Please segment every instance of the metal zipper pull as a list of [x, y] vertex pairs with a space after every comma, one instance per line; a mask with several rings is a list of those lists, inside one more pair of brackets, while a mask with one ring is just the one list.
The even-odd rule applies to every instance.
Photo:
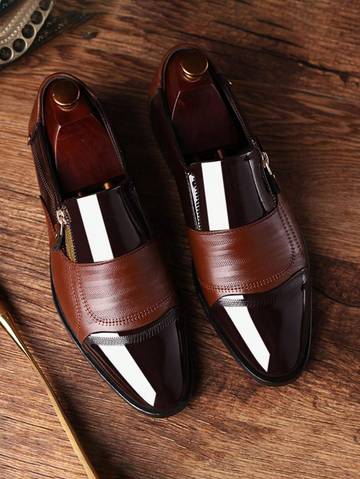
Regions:
[[57, 235], [56, 240], [53, 246], [53, 249], [57, 251], [61, 249], [64, 240], [65, 234], [65, 226], [69, 224], [67, 211], [65, 207], [61, 207], [63, 208], [56, 210], [56, 216], [57, 220], [60, 225], [60, 229]]
[[270, 163], [268, 155], [266, 152], [262, 151], [261, 154], [262, 158], [262, 162], [263, 166], [267, 171], [270, 174], [268, 175], [274, 176], [270, 167]]
[[275, 176], [270, 167], [270, 163], [269, 158], [267, 153], [263, 151], [261, 151], [262, 164], [268, 178], [271, 187], [274, 191], [276, 193], [280, 192], [280, 189]]

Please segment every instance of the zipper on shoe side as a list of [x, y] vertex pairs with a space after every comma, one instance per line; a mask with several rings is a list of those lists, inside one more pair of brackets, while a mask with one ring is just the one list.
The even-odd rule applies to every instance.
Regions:
[[29, 139], [29, 144], [34, 145], [32, 149], [34, 159], [40, 179], [52, 203], [52, 208], [60, 227], [53, 249], [56, 250], [60, 250], [65, 239], [66, 252], [72, 261], [76, 261], [76, 256], [70, 223], [70, 218], [66, 207], [62, 206], [59, 198], [54, 191], [54, 190], [47, 180], [46, 176], [43, 170], [42, 164], [38, 150], [39, 148], [43, 157], [46, 158], [46, 156], [43, 148], [43, 144], [39, 139], [41, 125], [38, 125]]
[[[60, 229], [57, 235], [56, 240], [53, 246], [53, 250], [60, 250], [62, 246], [64, 240], [65, 234], [65, 228], [67, 229], [69, 224], [67, 211], [65, 207], [57, 208], [59, 203], [57, 198], [52, 189], [47, 181], [42, 169], [41, 164], [38, 154], [34, 147], [33, 152], [34, 159], [37, 165], [37, 170], [39, 174], [41, 181], [45, 188], [49, 196], [53, 203], [52, 207], [55, 211], [57, 221], [60, 225]], [[66, 241], [67, 245], [66, 245], [70, 252], [71, 260], [76, 261], [75, 249], [73, 243], [71, 230], [67, 235], [68, 240]]]
[[55, 211], [54, 211], [56, 214], [56, 206], [58, 203], [56, 196], [53, 192], [46, 179], [45, 175], [41, 166], [41, 162], [39, 158], [39, 156], [35, 149], [33, 149], [33, 154], [35, 162], [36, 162], [37, 170], [39, 174], [41, 181], [45, 188], [49, 196], [52, 200], [54, 205], [55, 205]]
[[70, 224], [66, 225], [64, 229], [65, 233], [65, 245], [66, 253], [70, 260], [74, 262], [77, 262], [77, 258], [75, 246], [73, 239], [73, 235], [72, 230]]
[[42, 143], [39, 139], [40, 130], [40, 124], [34, 132], [32, 136], [29, 140], [29, 144], [32, 146], [33, 144], [32, 151], [33, 155], [36, 165], [41, 181], [45, 188], [49, 196], [53, 203], [52, 208], [53, 206], [53, 213], [57, 214], [56, 211], [60, 206], [60, 201], [58, 197], [55, 193], [52, 187], [48, 182], [45, 174], [43, 170], [42, 164], [37, 148], [40, 149], [43, 156], [46, 157], [45, 153], [43, 149]]
[[265, 172], [265, 176], [270, 186], [271, 191], [273, 195], [274, 201], [276, 201], [276, 194], [280, 192], [280, 189], [275, 176], [270, 167], [270, 162], [269, 157], [267, 153], [263, 151], [261, 151], [261, 159], [263, 168]]
[[274, 176], [272, 171], [270, 167], [270, 161], [268, 155], [265, 151], [263, 151], [261, 152], [262, 162], [263, 166], [266, 171], [267, 169], [268, 174], [272, 176]]
[[187, 173], [188, 178], [188, 182], [192, 200], [193, 211], [194, 213], [196, 224], [197, 229], [201, 229], [200, 203], [200, 199], [199, 194], [196, 178], [192, 173]]

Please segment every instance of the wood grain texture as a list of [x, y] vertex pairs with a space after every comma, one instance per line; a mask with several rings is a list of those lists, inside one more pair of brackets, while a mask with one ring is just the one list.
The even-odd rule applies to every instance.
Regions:
[[[359, 160], [360, 138], [359, 91], [360, 83], [359, 30], [360, 2], [327, 0], [285, 2], [281, 0], [210, 2], [137, 0], [97, 2], [65, 0], [61, 8], [80, 8], [99, 13], [90, 22], [55, 40], [1, 72], [0, 135], [0, 283], [8, 292], [25, 339], [50, 379], [100, 475], [105, 479], [242, 478], [354, 479], [360, 477], [359, 371], [360, 169]], [[78, 75], [98, 93], [109, 113], [146, 210], [165, 248], [190, 326], [195, 355], [196, 385], [194, 397], [187, 409], [171, 419], [158, 420], [139, 415], [114, 394], [79, 353], [62, 326], [53, 306], [49, 281], [47, 239], [31, 155], [26, 143], [28, 119], [37, 88], [45, 75], [62, 70]], [[258, 385], [235, 364], [207, 321], [196, 296], [191, 277], [190, 258], [177, 190], [152, 136], [147, 109], [147, 88], [161, 58], [170, 45], [191, 41], [207, 49], [221, 70], [231, 79], [242, 108], [271, 158], [272, 166], [294, 208], [311, 253], [314, 279], [314, 336], [311, 358], [306, 371], [295, 384], [274, 389]], [[0, 477], [5, 479], [80, 478], [85, 477], [35, 375], [4, 334], [0, 334]]]

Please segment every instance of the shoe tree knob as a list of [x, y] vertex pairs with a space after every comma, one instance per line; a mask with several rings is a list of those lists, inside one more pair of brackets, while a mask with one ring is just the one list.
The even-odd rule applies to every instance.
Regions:
[[65, 109], [71, 108], [79, 100], [80, 96], [80, 89], [78, 85], [74, 81], [67, 79], [59, 79], [54, 82], [52, 86], [52, 97], [56, 104]]
[[195, 81], [199, 79], [207, 72], [208, 68], [208, 61], [206, 57], [200, 50], [194, 49], [184, 51], [181, 59], [180, 64], [182, 71], [186, 79], [190, 81]]

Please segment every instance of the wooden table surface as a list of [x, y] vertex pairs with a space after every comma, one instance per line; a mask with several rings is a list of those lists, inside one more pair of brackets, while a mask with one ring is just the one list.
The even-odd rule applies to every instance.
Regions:
[[[248, 0], [223, 2], [167, 1], [67, 1], [62, 2], [62, 9], [75, 8], [99, 13], [91, 21], [41, 47], [1, 73], [0, 134], [0, 284], [9, 293], [23, 336], [55, 388], [102, 479], [289, 478], [355, 479], [360, 477], [359, 371], [360, 245], [360, 119], [359, 115], [360, 79], [359, 31], [360, 3], [355, 1], [318, 0], [314, 1]], [[50, 292], [47, 239], [30, 149], [26, 145], [28, 119], [37, 88], [45, 76], [61, 69], [80, 76], [99, 94], [112, 120], [120, 143], [127, 153], [127, 165], [155, 230], [164, 246], [191, 328], [196, 368], [196, 389], [189, 407], [171, 419], [150, 419], [127, 406], [100, 378], [70, 340], [55, 311]], [[234, 362], [206, 319], [192, 284], [189, 249], [184, 234], [184, 223], [176, 188], [152, 135], [147, 111], [147, 89], [152, 76], [165, 50], [180, 42], [192, 42], [206, 48], [215, 63], [232, 81], [241, 106], [270, 156], [273, 168], [293, 206], [310, 249], [314, 280], [314, 331], [311, 357], [305, 373], [292, 385], [272, 389], [256, 383]], [[34, 373], [4, 333], [0, 331], [0, 477], [5, 479], [84, 478], [83, 472]]]

